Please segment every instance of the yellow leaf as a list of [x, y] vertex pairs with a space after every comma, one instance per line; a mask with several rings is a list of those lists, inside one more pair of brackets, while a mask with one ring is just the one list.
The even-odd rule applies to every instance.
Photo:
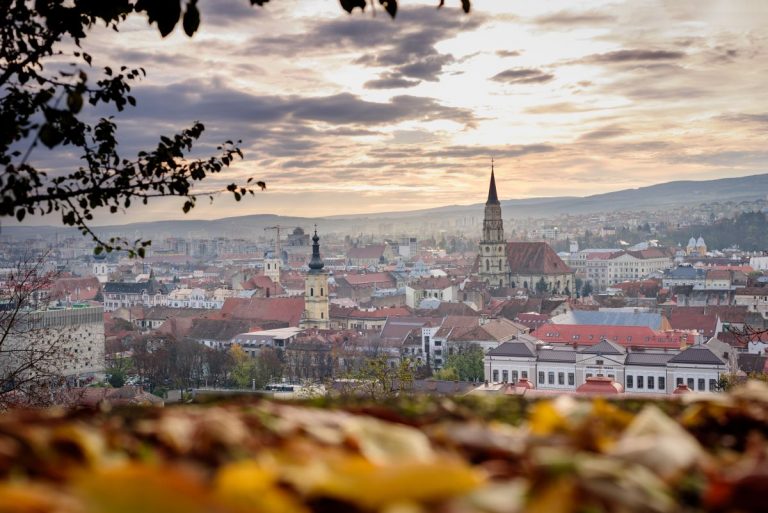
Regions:
[[211, 501], [208, 493], [199, 480], [172, 468], [151, 467], [133, 463], [109, 469], [81, 474], [75, 485], [76, 492], [86, 505], [88, 513], [167, 513], [177, 511], [188, 513], [211, 513]]
[[554, 432], [567, 427], [567, 422], [563, 415], [558, 411], [553, 402], [549, 401], [540, 401], [533, 406], [530, 417], [529, 426], [533, 434], [543, 436], [551, 434]]
[[216, 497], [221, 504], [228, 506], [233, 510], [247, 512], [281, 512], [289, 513], [306, 511], [304, 507], [285, 492], [277, 487], [276, 476], [254, 460], [248, 460], [227, 465], [219, 471], [214, 484]]
[[438, 459], [432, 463], [408, 462], [390, 465], [378, 466], [358, 457], [351, 457], [337, 463], [324, 481], [317, 483], [311, 495], [333, 498], [351, 503], [367, 509], [379, 509], [389, 504], [409, 502], [426, 502], [441, 501], [468, 493], [478, 487], [482, 482], [480, 475], [464, 463], [456, 460]]

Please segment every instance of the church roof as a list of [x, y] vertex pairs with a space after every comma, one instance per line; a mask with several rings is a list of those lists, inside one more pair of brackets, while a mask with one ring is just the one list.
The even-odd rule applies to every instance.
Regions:
[[507, 255], [509, 267], [512, 274], [535, 274], [539, 275], [554, 274], [563, 274], [572, 272], [571, 268], [565, 264], [562, 260], [546, 242], [507, 242]]
[[496, 188], [494, 172], [492, 167], [492, 172], [490, 181], [488, 197], [486, 204], [499, 204], [499, 202]]

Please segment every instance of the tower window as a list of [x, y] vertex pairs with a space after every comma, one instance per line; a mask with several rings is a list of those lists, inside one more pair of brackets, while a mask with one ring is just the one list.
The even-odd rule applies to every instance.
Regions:
[[488, 271], [490, 266], [489, 261], [490, 260], [486, 260], [486, 271]]
[[314, 289], [312, 286], [310, 289], [310, 296], [314, 296]]
[[322, 297], [324, 293], [324, 290], [321, 286], [320, 291], [320, 296]]

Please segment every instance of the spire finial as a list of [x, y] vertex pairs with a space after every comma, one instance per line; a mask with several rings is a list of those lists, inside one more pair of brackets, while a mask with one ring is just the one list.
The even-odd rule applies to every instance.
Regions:
[[309, 263], [309, 267], [311, 271], [319, 271], [324, 267], [324, 263], [321, 258], [319, 248], [319, 237], [317, 233], [317, 226], [315, 223], [315, 229], [313, 239], [312, 237], [313, 243], [312, 248], [313, 250], [311, 259]]
[[499, 204], [498, 196], [496, 189], [494, 169], [494, 160], [492, 157], [492, 171], [490, 181], [488, 197], [486, 204]]

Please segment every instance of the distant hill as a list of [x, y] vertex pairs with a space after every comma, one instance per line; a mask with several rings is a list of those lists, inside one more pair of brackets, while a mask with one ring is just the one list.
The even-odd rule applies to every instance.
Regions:
[[[129, 237], [212, 237], [221, 236], [230, 237], [261, 236], [265, 227], [278, 224], [286, 226], [301, 226], [308, 230], [315, 222], [322, 231], [354, 234], [371, 232], [365, 228], [393, 224], [405, 231], [430, 227], [460, 226], [462, 218], [481, 218], [486, 191], [477, 191], [478, 203], [470, 205], [455, 205], [415, 211], [331, 216], [319, 219], [261, 214], [209, 220], [171, 220], [98, 227], [97, 231], [103, 235], [119, 235]], [[501, 200], [505, 217], [532, 218], [550, 217], [562, 214], [586, 214], [602, 212], [650, 210], [709, 202], [744, 201], [765, 198], [768, 193], [768, 173], [752, 176], [703, 181], [678, 181], [584, 197], [562, 197]], [[44, 227], [2, 226], [3, 234], [22, 237], [78, 234], [74, 229], [54, 226]]]

